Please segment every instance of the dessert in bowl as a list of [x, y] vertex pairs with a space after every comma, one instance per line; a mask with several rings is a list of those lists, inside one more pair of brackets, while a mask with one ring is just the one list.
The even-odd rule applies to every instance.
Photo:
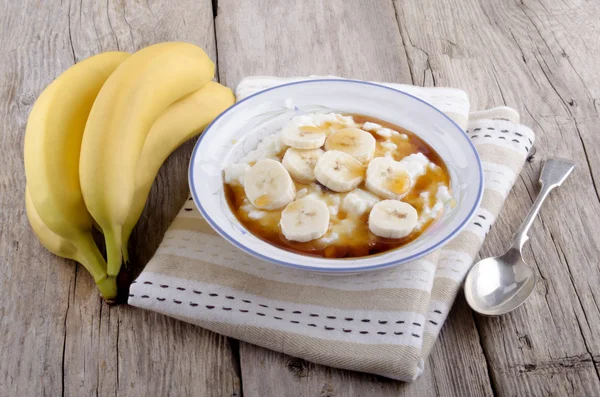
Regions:
[[448, 172], [439, 155], [417, 136], [396, 126], [364, 116], [329, 113], [296, 114], [279, 132], [264, 139], [255, 149], [224, 169], [225, 192], [230, 208], [240, 222], [251, 232], [272, 244], [299, 253], [328, 258], [349, 258], [373, 255], [403, 246], [418, 238], [452, 201]]
[[397, 265], [420, 257], [440, 247], [458, 233], [474, 214], [482, 196], [482, 170], [476, 151], [465, 133], [448, 117], [430, 105], [408, 94], [381, 85], [349, 80], [312, 80], [283, 85], [260, 92], [239, 102], [226, 111], [207, 128], [199, 140], [192, 156], [189, 178], [193, 198], [202, 215], [217, 232], [239, 248], [261, 259], [292, 267], [329, 272], [355, 272]]

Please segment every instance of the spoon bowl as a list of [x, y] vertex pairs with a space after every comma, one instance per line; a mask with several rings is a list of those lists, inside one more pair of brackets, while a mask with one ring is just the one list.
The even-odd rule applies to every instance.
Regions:
[[465, 281], [465, 296], [468, 303], [474, 310], [482, 314], [493, 316], [505, 314], [515, 309], [523, 303], [533, 291], [536, 281], [536, 277], [531, 267], [524, 262], [518, 250], [512, 248], [502, 256], [484, 259], [473, 266]]

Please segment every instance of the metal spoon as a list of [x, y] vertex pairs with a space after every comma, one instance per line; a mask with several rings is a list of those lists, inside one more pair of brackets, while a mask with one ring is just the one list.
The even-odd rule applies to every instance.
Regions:
[[541, 189], [536, 200], [515, 236], [512, 244], [508, 251], [502, 256], [484, 259], [475, 264], [470, 270], [465, 281], [464, 288], [466, 299], [473, 310], [481, 314], [492, 316], [504, 314], [516, 309], [527, 299], [535, 287], [536, 277], [532, 269], [523, 261], [521, 249], [528, 238], [527, 234], [544, 201], [548, 196], [551, 190], [561, 185], [574, 168], [575, 164], [567, 160], [554, 158], [546, 161], [541, 171], [540, 178]]

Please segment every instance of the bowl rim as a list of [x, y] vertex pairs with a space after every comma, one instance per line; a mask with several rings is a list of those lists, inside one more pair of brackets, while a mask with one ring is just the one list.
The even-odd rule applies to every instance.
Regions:
[[[442, 111], [429, 103], [415, 96], [395, 88], [371, 82], [351, 79], [336, 79], [326, 78], [324, 79], [314, 79], [295, 81], [270, 87], [250, 95], [232, 105], [215, 118], [204, 130], [196, 142], [190, 158], [188, 170], [188, 182], [194, 203], [203, 217], [215, 231], [230, 243], [239, 249], [261, 260], [295, 269], [332, 273], [342, 273], [371, 271], [400, 265], [420, 258], [430, 253], [444, 245], [462, 231], [475, 214], [481, 203], [484, 187], [483, 168], [479, 154], [467, 133], [458, 124]], [[241, 243], [218, 226], [202, 205], [196, 191], [194, 183], [194, 166], [197, 152], [203, 140], [211, 129], [221, 118], [245, 102], [267, 92], [290, 86], [319, 82], [334, 83], [349, 83], [373, 86], [402, 94], [424, 104], [440, 114], [445, 118], [461, 133], [468, 143], [475, 156], [479, 178], [478, 189], [476, 199], [469, 213], [461, 223], [444, 238], [435, 244], [407, 257], [371, 265], [357, 266], [324, 267], [299, 264], [295, 262], [277, 260], [253, 250]], [[357, 261], [363, 258], [345, 258]], [[265, 245], [269, 243], [261, 239]], [[303, 255], [310, 260], [309, 255]], [[345, 262], [340, 261], [340, 266]]]

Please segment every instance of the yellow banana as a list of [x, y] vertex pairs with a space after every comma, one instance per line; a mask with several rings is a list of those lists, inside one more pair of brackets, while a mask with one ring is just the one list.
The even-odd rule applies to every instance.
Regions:
[[[92, 217], [85, 206], [80, 186], [79, 170], [80, 150], [85, 124], [93, 104], [102, 86], [117, 66], [130, 55], [122, 52], [108, 52], [89, 58], [71, 67], [50, 84], [41, 94], [32, 108], [27, 124], [24, 149], [25, 170], [30, 198], [42, 222], [55, 234], [74, 245], [82, 256], [81, 260], [93, 267], [93, 275], [97, 284], [115, 284], [115, 278], [106, 279], [105, 263], [91, 235]], [[111, 287], [100, 291], [106, 299], [112, 299], [112, 291], [117, 289]]]
[[230, 89], [215, 82], [211, 81], [195, 92], [174, 103], [165, 110], [155, 122], [147, 135], [136, 170], [134, 196], [126, 219], [123, 225], [122, 238], [122, 250], [124, 262], [128, 262], [127, 244], [131, 233], [143, 210], [154, 180], [162, 164], [173, 151], [187, 140], [203, 131], [206, 126], [217, 116], [234, 103], [235, 97]]
[[74, 244], [51, 231], [43, 222], [36, 210], [27, 187], [26, 190], [26, 211], [31, 226], [37, 236], [44, 247], [54, 254], [64, 258], [74, 260], [82, 264], [98, 283], [98, 287], [102, 294], [107, 299], [112, 299], [117, 296], [116, 284], [113, 279], [106, 277], [106, 273], [103, 265], [104, 261], [100, 253], [96, 251], [98, 255], [93, 263], [88, 261], [84, 255], [77, 249]]
[[26, 186], [26, 212], [32, 228], [38, 237], [43, 246], [55, 255], [72, 260], [79, 261], [82, 259], [81, 255], [75, 246], [69, 241], [52, 232], [43, 222], [33, 204], [28, 188]]
[[148, 132], [159, 115], [170, 105], [181, 98], [199, 89], [214, 77], [214, 65], [204, 51], [195, 45], [184, 43], [162, 43], [145, 48], [134, 54], [119, 66], [103, 86], [92, 108], [86, 126], [81, 149], [80, 180], [85, 204], [105, 235], [108, 265], [107, 272], [109, 276], [117, 276], [121, 265], [122, 227], [127, 217], [135, 192], [135, 177], [138, 161]]

